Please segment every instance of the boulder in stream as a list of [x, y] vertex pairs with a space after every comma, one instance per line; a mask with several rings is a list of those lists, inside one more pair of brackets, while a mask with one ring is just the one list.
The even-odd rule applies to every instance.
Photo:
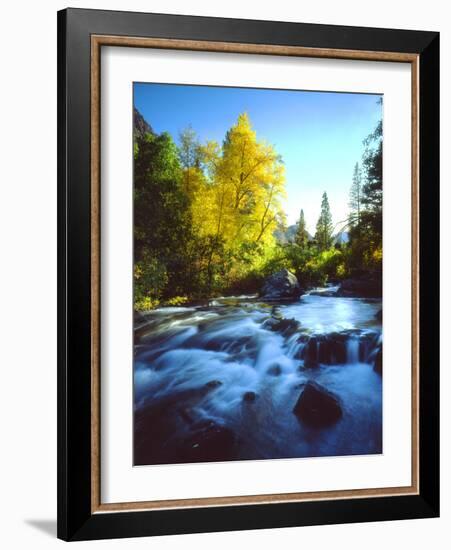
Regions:
[[243, 394], [243, 401], [248, 403], [252, 403], [255, 402], [258, 397], [258, 395], [253, 391], [248, 391]]
[[379, 298], [382, 296], [382, 277], [378, 274], [370, 274], [364, 273], [352, 278], [346, 279], [342, 281], [340, 287], [335, 296], [348, 297]]
[[272, 301], [283, 300], [295, 300], [301, 295], [302, 291], [296, 276], [286, 269], [283, 269], [267, 277], [263, 283], [261, 295], [264, 300]]
[[333, 332], [326, 334], [315, 334], [310, 336], [306, 334], [301, 335], [298, 341], [300, 345], [294, 358], [303, 360], [306, 367], [318, 364], [329, 365], [333, 365], [360, 362], [373, 362], [369, 358], [374, 357], [374, 353], [378, 344], [379, 333], [375, 331], [368, 331], [349, 330], [341, 332]]
[[274, 364], [270, 366], [267, 371], [267, 374], [273, 376], [279, 376], [282, 374], [282, 370], [280, 365], [278, 364]]
[[299, 330], [300, 324], [297, 320], [293, 319], [277, 318], [271, 317], [264, 322], [263, 327], [272, 331], [281, 333], [285, 336], [290, 336]]
[[194, 462], [199, 462], [220, 461], [233, 459], [235, 455], [236, 437], [233, 431], [227, 427], [218, 424], [214, 422], [210, 422], [205, 425], [200, 427], [182, 441], [179, 445], [177, 451], [179, 461]]
[[338, 421], [342, 415], [342, 407], [338, 397], [316, 382], [310, 381], [306, 384], [293, 410], [294, 414], [307, 425], [316, 428], [324, 428]]
[[134, 310], [133, 313], [133, 319], [134, 325], [135, 327], [146, 323], [148, 322], [146, 317], [139, 311], [138, 310]]
[[215, 380], [215, 379], [210, 381], [205, 384], [205, 388], [208, 390], [212, 390], [217, 388], [221, 386], [223, 383], [219, 380]]

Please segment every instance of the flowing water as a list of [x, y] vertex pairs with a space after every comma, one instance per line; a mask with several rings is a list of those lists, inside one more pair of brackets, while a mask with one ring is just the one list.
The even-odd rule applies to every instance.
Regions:
[[[250, 297], [216, 299], [206, 307], [161, 308], [147, 313], [145, 321], [136, 332], [134, 354], [134, 403], [135, 407], [134, 460], [136, 465], [201, 461], [330, 456], [381, 453], [382, 449], [382, 376], [373, 368], [382, 343], [381, 325], [377, 315], [381, 308], [381, 301], [334, 297], [334, 287], [307, 293], [294, 303], [267, 304]], [[342, 414], [340, 420], [318, 428], [304, 422], [293, 410], [305, 386], [311, 380], [334, 394], [341, 404]]]

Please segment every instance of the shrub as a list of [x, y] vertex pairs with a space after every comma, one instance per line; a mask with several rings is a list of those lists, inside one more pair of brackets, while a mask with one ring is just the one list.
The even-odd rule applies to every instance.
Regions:
[[159, 305], [163, 291], [167, 282], [167, 276], [166, 267], [160, 262], [149, 254], [145, 253], [143, 259], [135, 263], [134, 270], [134, 306], [136, 310], [144, 310], [151, 309]]
[[189, 300], [186, 296], [175, 296], [165, 301], [165, 305], [172, 306], [180, 306], [184, 304]]

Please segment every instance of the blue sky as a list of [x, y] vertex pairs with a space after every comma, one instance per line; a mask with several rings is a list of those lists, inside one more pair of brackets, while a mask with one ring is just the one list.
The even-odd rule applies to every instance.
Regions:
[[200, 141], [215, 140], [221, 143], [227, 130], [235, 123], [240, 113], [247, 112], [259, 139], [272, 143], [285, 162], [287, 199], [284, 204], [288, 224], [295, 223], [303, 207], [308, 229], [313, 234], [319, 213], [322, 193], [326, 191], [329, 198], [334, 224], [344, 220], [348, 211], [349, 190], [355, 163], [360, 161], [363, 149], [362, 141], [374, 128], [382, 116], [382, 108], [378, 101], [379, 95], [344, 93], [277, 90], [163, 84], [134, 83], [134, 105], [157, 133], [168, 131], [178, 143], [178, 137], [181, 130], [191, 125], [198, 135]]

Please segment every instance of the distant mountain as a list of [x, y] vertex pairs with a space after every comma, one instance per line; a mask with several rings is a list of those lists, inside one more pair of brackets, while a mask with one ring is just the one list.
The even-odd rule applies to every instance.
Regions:
[[[285, 229], [280, 227], [274, 231], [274, 236], [277, 241], [282, 244], [294, 243], [297, 230], [299, 224], [294, 224], [289, 226]], [[333, 244], [347, 244], [349, 241], [349, 233], [345, 231], [341, 231], [334, 236], [333, 240]], [[309, 241], [313, 241], [313, 236], [309, 233], [308, 234]]]
[[138, 138], [142, 138], [147, 133], [154, 134], [152, 127], [150, 125], [136, 108], [134, 108], [133, 113], [133, 131], [134, 139]]
[[349, 241], [349, 233], [345, 231], [341, 231], [334, 236], [334, 244], [347, 244]]
[[[274, 231], [274, 236], [278, 242], [282, 244], [293, 243], [295, 239], [296, 232], [297, 232], [298, 225], [297, 223], [287, 227], [286, 229], [280, 227]], [[308, 232], [308, 237], [310, 241], [314, 239]]]

